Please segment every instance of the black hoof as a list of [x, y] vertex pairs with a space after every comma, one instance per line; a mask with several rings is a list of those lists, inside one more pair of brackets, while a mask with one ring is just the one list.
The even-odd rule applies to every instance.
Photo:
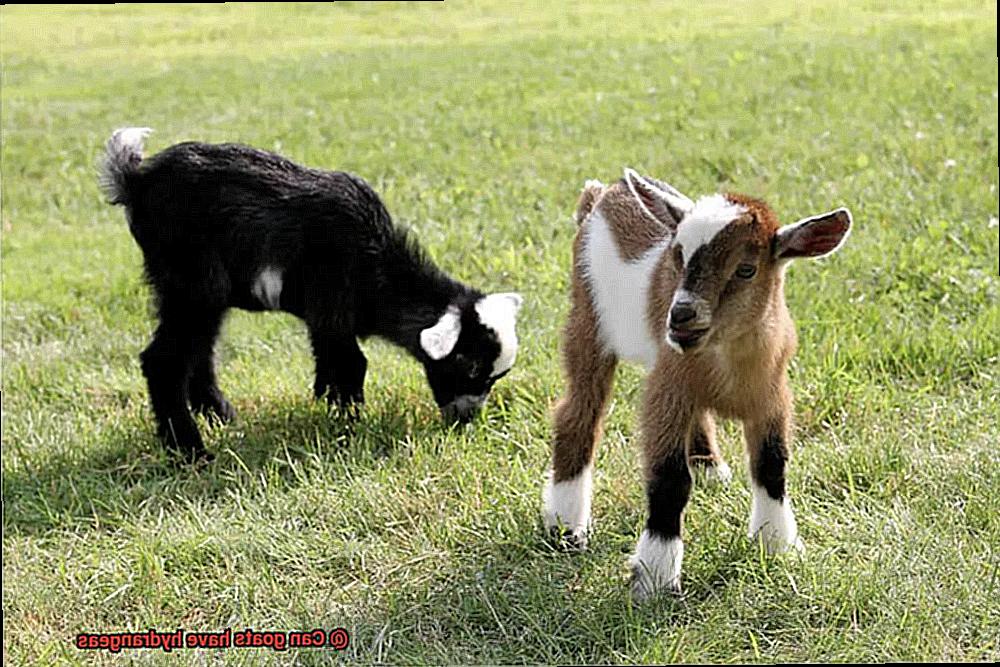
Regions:
[[203, 448], [181, 448], [173, 446], [168, 446], [168, 451], [177, 463], [202, 467], [214, 461], [215, 455]]
[[164, 427], [159, 430], [159, 434], [168, 449], [173, 455], [184, 463], [193, 464], [212, 461], [214, 457], [205, 447], [201, 437], [194, 422], [190, 418], [183, 420], [172, 420]]
[[196, 400], [192, 399], [192, 410], [207, 417], [214, 417], [224, 424], [234, 421], [237, 415], [236, 411], [232, 404], [220, 394], [215, 395], [210, 395]]
[[569, 552], [575, 552], [586, 551], [588, 540], [586, 533], [574, 533], [567, 529], [561, 526], [551, 526], [547, 532], [549, 541], [557, 548], [562, 551]]

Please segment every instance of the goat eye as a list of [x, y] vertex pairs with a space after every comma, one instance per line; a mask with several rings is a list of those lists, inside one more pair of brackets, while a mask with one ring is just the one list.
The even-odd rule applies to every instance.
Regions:
[[757, 271], [757, 267], [752, 264], [740, 264], [737, 268], [736, 272], [736, 276], [743, 279], [750, 279], [755, 275]]

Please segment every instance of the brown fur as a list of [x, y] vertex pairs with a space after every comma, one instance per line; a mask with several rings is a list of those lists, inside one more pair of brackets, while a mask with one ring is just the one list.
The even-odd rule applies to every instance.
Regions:
[[557, 483], [574, 478], [591, 462], [596, 444], [600, 439], [607, 400], [611, 390], [617, 359], [604, 350], [599, 338], [597, 318], [580, 268], [583, 234], [578, 234], [574, 244], [574, 260], [572, 306], [564, 331], [563, 352], [563, 364], [568, 383], [566, 395], [557, 404], [554, 415], [553, 481]]
[[[626, 261], [636, 261], [671, 233], [669, 229], [645, 213], [635, 200], [625, 183], [620, 180], [604, 189], [590, 208], [602, 213], [616, 242], [621, 258]], [[585, 202], [583, 198], [592, 196], [589, 187], [581, 196], [581, 204]]]
[[574, 216], [575, 221], [579, 225], [588, 217], [597, 201], [603, 193], [605, 189], [603, 185], [595, 181], [588, 181], [581, 193], [578, 199], [576, 210]]
[[[600, 440], [607, 401], [611, 391], [617, 360], [600, 342], [597, 318], [581, 267], [584, 235], [582, 231], [575, 238], [573, 251], [572, 306], [563, 334], [563, 363], [568, 385], [565, 395], [557, 404], [554, 413], [553, 483], [574, 479], [592, 461], [596, 444]], [[598, 207], [608, 222], [623, 259], [634, 261], [663, 239], [669, 230], [647, 216], [633, 199], [625, 184], [620, 181], [607, 187], [591, 182], [582, 191], [576, 207], [575, 218], [580, 224]]]
[[[713, 308], [712, 326], [714, 338], [705, 341], [719, 342], [720, 337], [731, 338], [737, 347], [727, 346], [727, 350], [743, 357], [736, 348], [750, 343], [764, 334], [766, 338], [755, 347], [794, 347], [794, 327], [784, 302], [782, 273], [779, 264], [770, 257], [771, 240], [779, 226], [773, 213], [763, 202], [741, 195], [727, 193], [727, 198], [748, 207], [748, 213], [734, 222], [700, 250], [690, 266], [683, 287], [698, 294], [714, 294], [716, 303], [722, 300], [719, 293], [726, 288], [725, 281], [737, 264], [746, 261], [757, 262], [758, 273], [749, 286], [739, 295], [726, 294], [721, 308]], [[647, 323], [657, 340], [664, 340], [669, 308], [684, 271], [680, 250], [676, 247], [666, 250], [653, 274]], [[747, 337], [754, 330], [759, 335]]]
[[715, 422], [710, 412], [702, 411], [699, 418], [695, 423], [690, 438], [690, 443], [688, 449], [688, 461], [693, 466], [707, 467], [720, 464], [723, 460], [717, 444]]
[[[602, 212], [624, 262], [638, 259], [678, 231], [677, 241], [665, 248], [656, 263], [610, 268], [650, 282], [635, 287], [604, 264], [584, 281], [583, 251], [588, 232], [581, 226], [574, 244], [573, 303], [562, 349], [569, 387], [556, 409], [552, 484], [570, 482], [557, 492], [545, 490], [545, 523], [554, 534], [561, 534], [560, 521], [570, 519], [574, 544], [585, 545], [592, 477], [580, 474], [592, 461], [619, 353], [653, 366], [647, 377], [640, 417], [648, 512], [644, 530], [631, 559], [634, 597], [641, 600], [657, 590], [680, 590], [683, 515], [692, 489], [691, 467], [712, 469], [720, 481], [729, 478], [716, 442], [714, 416], [742, 420], [753, 488], [749, 535], [763, 539], [769, 551], [801, 547], [791, 507], [787, 502], [785, 473], [789, 454], [792, 400], [786, 371], [796, 346], [796, 334], [783, 294], [784, 264], [791, 257], [821, 257], [839, 248], [850, 229], [851, 215], [845, 207], [780, 229], [776, 216], [764, 202], [738, 193], [725, 196], [743, 209], [742, 214], [713, 198], [695, 203], [668, 185], [656, 184], [628, 169], [626, 179], [599, 192], [586, 188], [577, 211]], [[614, 322], [603, 332], [596, 315], [636, 318], [636, 304], [646, 308], [636, 322]], [[599, 291], [600, 302], [590, 293], [591, 280], [609, 280], [612, 292]], [[646, 327], [653, 340], [639, 338], [630, 327]], [[617, 347], [605, 350], [601, 336], [608, 335]], [[736, 220], [712, 220], [712, 215], [740, 215]]]
[[[689, 271], [694, 282], [684, 287], [702, 292], [725, 289], [719, 277], [730, 275], [736, 264], [749, 258], [758, 263], [758, 275], [737, 299], [732, 299], [713, 316], [711, 339], [703, 348], [681, 355], [663, 343], [656, 366], [647, 378], [641, 420], [647, 477], [658, 463], [676, 454], [679, 447], [690, 463], [706, 465], [721, 463], [712, 414], [743, 420], [747, 426], [747, 448], [752, 462], [756, 458], [761, 424], [782, 423], [784, 433], [790, 420], [791, 396], [784, 373], [795, 346], [795, 329], [785, 306], [781, 270], [769, 253], [771, 240], [779, 227], [776, 217], [764, 202], [740, 194], [728, 194], [727, 198], [748, 208], [748, 213], [716, 236], [697, 256], [705, 271]], [[593, 458], [617, 360], [601, 346], [594, 308], [580, 268], [583, 230], [574, 242], [573, 305], [565, 331], [563, 350], [568, 389], [555, 411], [554, 482], [573, 479]], [[624, 183], [618, 182], [597, 194], [587, 188], [577, 209], [600, 210], [608, 221], [624, 259], [637, 259], [671, 232], [642, 212]], [[684, 271], [679, 248], [667, 249], [653, 273], [646, 323], [657, 340], [665, 340], [669, 307]]]
[[[712, 413], [743, 420], [745, 424], [780, 422], [786, 424], [790, 421], [791, 397], [785, 377], [786, 363], [761, 349], [754, 351], [752, 342], [748, 347], [731, 349], [737, 356], [708, 354], [680, 355], [667, 348], [662, 350], [656, 366], [647, 379], [641, 421], [644, 455], [647, 470], [672, 454], [677, 447], [685, 447], [689, 457], [705, 457], [718, 461], [718, 453], [712, 437], [710, 448], [693, 448], [695, 429], [701, 428]], [[753, 461], [758, 441], [748, 438], [762, 429], [757, 428], [746, 431], [748, 452]], [[680, 439], [668, 434], [684, 434]]]
[[647, 308], [647, 324], [655, 340], [665, 340], [667, 316], [680, 276], [679, 271], [680, 262], [679, 249], [675, 247], [666, 249], [653, 272], [652, 281]]
[[775, 234], [780, 227], [777, 217], [769, 206], [763, 201], [744, 194], [728, 192], [724, 194], [728, 200], [746, 207], [751, 217], [759, 226], [759, 232], [758, 241], [765, 243]]

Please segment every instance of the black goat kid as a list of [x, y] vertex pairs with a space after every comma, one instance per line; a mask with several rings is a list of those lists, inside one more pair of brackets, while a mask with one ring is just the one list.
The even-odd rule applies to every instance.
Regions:
[[374, 334], [402, 347], [422, 363], [436, 401], [446, 419], [466, 421], [482, 406], [494, 382], [512, 368], [518, 347], [514, 321], [522, 299], [515, 293], [485, 295], [450, 278], [432, 263], [406, 231], [395, 227], [381, 200], [366, 182], [351, 174], [306, 168], [274, 154], [235, 144], [180, 143], [144, 161], [141, 147], [149, 129], [129, 128], [116, 131], [107, 144], [101, 179], [111, 203], [125, 205], [130, 231], [144, 254], [146, 276], [155, 296], [160, 326], [140, 357], [160, 435], [189, 460], [209, 457], [188, 407], [229, 421], [235, 413], [217, 385], [212, 351], [226, 311], [232, 306], [252, 311], [279, 310], [299, 316], [308, 325], [316, 366], [314, 394], [346, 407], [364, 402], [363, 385], [367, 363], [357, 340]]

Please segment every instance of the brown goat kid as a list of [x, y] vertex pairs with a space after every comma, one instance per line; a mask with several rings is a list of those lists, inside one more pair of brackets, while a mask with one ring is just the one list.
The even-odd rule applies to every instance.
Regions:
[[618, 360], [640, 362], [648, 371], [641, 421], [649, 515], [631, 562], [633, 597], [642, 600], [661, 590], [679, 591], [682, 554], [681, 525], [692, 482], [691, 469], [701, 469], [710, 477], [727, 483], [732, 475], [716, 446], [714, 416], [743, 421], [753, 494], [749, 533], [773, 552], [802, 547], [785, 487], [792, 402], [785, 371], [796, 347], [796, 332], [782, 293], [785, 269], [790, 259], [820, 257], [836, 251], [848, 236], [852, 216], [844, 207], [782, 227], [766, 203], [739, 194], [716, 194], [693, 201], [670, 186], [627, 169], [624, 178], [610, 186], [588, 181], [579, 200], [576, 216], [580, 228], [574, 244], [572, 306], [565, 332], [563, 349], [568, 388], [555, 410], [553, 464], [543, 497], [545, 528], [571, 545], [585, 547], [589, 527], [593, 457]]

